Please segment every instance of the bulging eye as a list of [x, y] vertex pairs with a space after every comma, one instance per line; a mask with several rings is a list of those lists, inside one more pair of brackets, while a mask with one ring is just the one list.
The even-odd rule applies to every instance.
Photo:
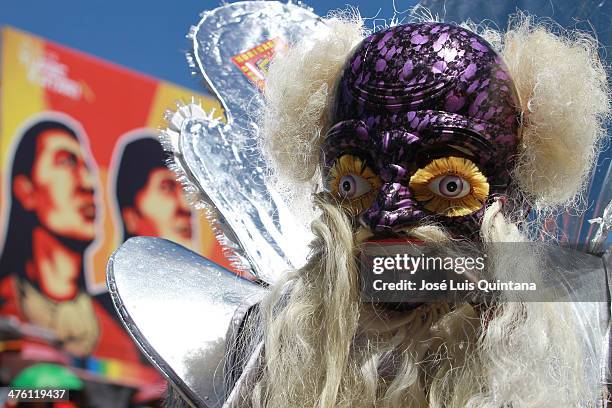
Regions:
[[339, 195], [344, 198], [353, 199], [361, 196], [368, 193], [372, 190], [372, 186], [370, 183], [360, 176], [352, 174], [348, 174], [341, 177], [339, 181], [338, 190]]
[[342, 155], [334, 164], [329, 172], [326, 184], [330, 192], [340, 201], [340, 205], [348, 212], [353, 215], [356, 215], [372, 205], [377, 191], [382, 184], [381, 180], [374, 172], [361, 158], [351, 155]]
[[461, 198], [466, 196], [471, 192], [471, 187], [469, 182], [461, 177], [453, 175], [446, 175], [444, 176], [438, 176], [428, 184], [428, 188], [434, 193], [447, 198]]
[[428, 210], [445, 216], [452, 217], [464, 216], [476, 212], [485, 205], [489, 192], [489, 185], [487, 179], [473, 162], [466, 158], [450, 156], [436, 159], [432, 161], [424, 167], [417, 170], [410, 179], [409, 186], [416, 199]]

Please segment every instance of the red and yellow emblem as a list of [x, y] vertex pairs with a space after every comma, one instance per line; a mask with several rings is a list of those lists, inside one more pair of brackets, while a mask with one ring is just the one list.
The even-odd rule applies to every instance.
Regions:
[[288, 48], [287, 43], [278, 37], [267, 41], [241, 53], [231, 58], [232, 62], [239, 68], [242, 73], [261, 89], [263, 89], [266, 75], [267, 75], [270, 62], [276, 53], [283, 52]]

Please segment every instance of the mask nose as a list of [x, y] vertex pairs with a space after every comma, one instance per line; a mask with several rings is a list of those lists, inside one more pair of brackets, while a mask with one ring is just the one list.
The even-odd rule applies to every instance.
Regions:
[[416, 201], [413, 197], [407, 185], [394, 180], [394, 182], [386, 182], [380, 189], [375, 202], [369, 209], [364, 212], [361, 218], [361, 223], [375, 233], [389, 232], [414, 225], [425, 216], [423, 212], [419, 207]]

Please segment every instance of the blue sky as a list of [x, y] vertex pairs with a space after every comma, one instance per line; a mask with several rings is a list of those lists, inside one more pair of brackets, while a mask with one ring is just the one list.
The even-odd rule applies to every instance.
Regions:
[[[0, 24], [7, 24], [133, 69], [197, 90], [202, 90], [197, 80], [191, 77], [183, 55], [190, 45], [185, 37], [189, 27], [197, 22], [202, 11], [221, 5], [221, 0], [181, 0], [174, 2], [166, 0], [122, 0], [22, 0], [3, 3], [0, 13]], [[393, 13], [393, 0], [376, 1], [368, 0], [315, 0], [306, 2], [321, 16], [332, 10], [346, 7], [347, 2], [358, 7], [363, 16], [372, 17], [376, 15], [390, 17]], [[417, 2], [413, 0], [395, 0], [397, 9], [405, 9]]]

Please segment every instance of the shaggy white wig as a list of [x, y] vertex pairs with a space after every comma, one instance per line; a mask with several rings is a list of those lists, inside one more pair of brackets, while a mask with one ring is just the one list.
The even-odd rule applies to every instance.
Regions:
[[[523, 116], [522, 137], [519, 160], [514, 173], [514, 178], [524, 192], [534, 199], [539, 207], [569, 206], [580, 198], [603, 138], [606, 134], [605, 124], [610, 114], [610, 100], [606, 72], [598, 56], [596, 40], [588, 34], [577, 31], [567, 31], [553, 25], [535, 24], [532, 17], [520, 14], [511, 21], [511, 27], [505, 34], [488, 28], [481, 33], [501, 54], [518, 89]], [[557, 36], [553, 30], [559, 31]]]

